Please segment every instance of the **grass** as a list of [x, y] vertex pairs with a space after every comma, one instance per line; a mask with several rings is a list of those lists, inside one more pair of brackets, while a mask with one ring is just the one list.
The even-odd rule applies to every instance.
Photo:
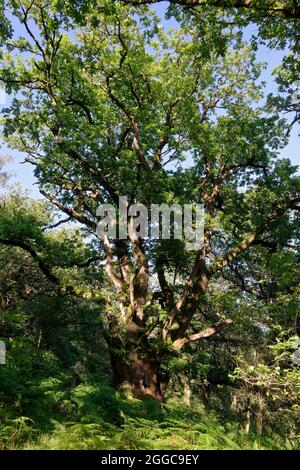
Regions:
[[[215, 413], [206, 411], [202, 405], [196, 404], [189, 408], [183, 406], [182, 401], [174, 398], [162, 405], [151, 399], [142, 401], [134, 399], [129, 399], [120, 395], [108, 387], [104, 386], [100, 387], [88, 385], [80, 385], [72, 390], [71, 395], [67, 401], [65, 396], [58, 405], [57, 417], [49, 420], [46, 432], [42, 432], [37, 423], [28, 418], [24, 418], [14, 425], [18, 430], [13, 442], [8, 443], [9, 448], [22, 448], [32, 450], [144, 450], [237, 450], [248, 449], [252, 450], [265, 449], [293, 449], [295, 445], [276, 436], [260, 436], [253, 434], [245, 434], [236, 423], [222, 422]], [[59, 407], [68, 411], [67, 421], [59, 412]]]

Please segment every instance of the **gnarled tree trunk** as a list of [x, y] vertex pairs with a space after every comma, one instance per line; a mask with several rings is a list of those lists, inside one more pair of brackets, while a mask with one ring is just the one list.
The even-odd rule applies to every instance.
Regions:
[[157, 358], [151, 358], [148, 352], [133, 350], [122, 356], [111, 352], [111, 362], [114, 384], [114, 386], [127, 391], [135, 397], [142, 398], [152, 397], [159, 401], [164, 401], [164, 396], [168, 381], [167, 377], [161, 375], [159, 362]]

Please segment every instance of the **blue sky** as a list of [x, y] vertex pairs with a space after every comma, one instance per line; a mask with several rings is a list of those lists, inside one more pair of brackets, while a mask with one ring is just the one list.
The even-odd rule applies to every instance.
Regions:
[[[18, 152], [7, 149], [3, 144], [0, 137], [1, 150], [0, 151], [3, 154], [10, 154], [12, 158], [11, 162], [6, 166], [6, 170], [11, 174], [11, 182], [19, 182], [23, 188], [29, 190], [32, 197], [41, 198], [33, 172], [33, 167], [29, 164], [21, 164], [24, 160], [25, 155]], [[266, 82], [266, 93], [276, 92], [276, 84], [272, 75], [272, 71], [276, 66], [280, 65], [284, 52], [280, 51], [270, 50], [267, 47], [263, 46], [259, 48], [257, 55], [257, 60], [262, 61], [267, 63], [267, 66], [262, 75], [262, 79]], [[284, 158], [288, 158], [296, 165], [300, 165], [300, 150], [299, 126], [294, 126], [293, 130], [292, 130], [288, 146], [282, 150], [280, 156]], [[165, 12], [166, 4], [158, 4], [155, 8], [159, 16], [163, 17]], [[177, 25], [172, 21], [168, 22], [164, 21], [165, 27], [173, 27]], [[246, 34], [246, 35], [251, 34], [250, 27]], [[0, 96], [0, 106], [3, 96]], [[19, 31], [16, 31], [16, 35], [18, 35]], [[6, 101], [9, 102], [9, 97]]]

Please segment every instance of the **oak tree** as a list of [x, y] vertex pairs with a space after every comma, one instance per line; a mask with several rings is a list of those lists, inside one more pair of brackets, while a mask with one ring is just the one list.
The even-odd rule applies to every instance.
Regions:
[[[147, 204], [205, 204], [205, 239], [195, 252], [188, 251], [184, 240], [162, 240], [140, 239], [130, 232], [127, 240], [106, 238], [99, 248], [99, 274], [101, 282], [103, 258], [110, 284], [98, 288], [105, 302], [102, 332], [107, 341], [116, 386], [128, 386], [136, 396], [150, 395], [162, 401], [169, 381], [168, 358], [178, 357], [195, 343], [218, 334], [232, 323], [232, 319], [219, 311], [214, 324], [201, 315], [201, 307], [210, 284], [246, 252], [252, 253], [259, 246], [272, 247], [283, 227], [289, 227], [285, 243], [293, 236], [293, 227], [289, 222], [299, 210], [300, 181], [289, 161], [278, 159], [278, 154], [287, 141], [288, 124], [274, 111], [266, 110], [260, 76], [262, 65], [255, 59], [255, 47], [244, 43], [234, 24], [220, 22], [220, 11], [210, 10], [201, 26], [201, 42], [197, 26], [191, 29], [191, 20], [182, 19], [176, 30], [167, 32], [146, 4], [138, 9], [123, 2], [99, 1], [76, 11], [69, 2], [59, 1], [28, 0], [20, 2], [7, 1], [6, 8], [23, 29], [20, 37], [15, 33], [5, 41], [0, 76], [12, 98], [3, 112], [4, 138], [10, 146], [26, 154], [26, 161], [34, 166], [41, 193], [54, 207], [85, 228], [88, 245], [93, 239], [96, 247], [97, 206], [106, 202], [118, 206], [120, 196], [128, 196], [130, 202]], [[36, 252], [32, 246], [34, 237], [30, 236], [18, 245], [33, 256], [46, 276], [61, 291], [67, 288], [76, 295], [76, 280], [67, 286], [55, 260]], [[291, 1], [290, 16], [298, 14]]]

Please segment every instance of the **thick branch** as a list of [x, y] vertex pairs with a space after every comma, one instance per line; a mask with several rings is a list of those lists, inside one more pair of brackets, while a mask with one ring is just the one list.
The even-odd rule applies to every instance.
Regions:
[[99, 171], [95, 168], [85, 159], [80, 156], [75, 150], [68, 147], [66, 143], [58, 138], [56, 142], [68, 156], [74, 160], [78, 163], [94, 178], [99, 181], [99, 182], [112, 198], [117, 205], [119, 201], [117, 193], [107, 180]]
[[111, 280], [117, 290], [121, 290], [123, 286], [123, 279], [116, 274], [114, 270], [113, 255], [112, 248], [109, 240], [107, 234], [105, 234], [103, 240], [104, 249], [105, 251], [107, 264], [106, 265], [106, 269], [105, 269], [108, 276]]
[[290, 209], [295, 210], [300, 210], [298, 205], [300, 200], [299, 198], [294, 198], [296, 199], [289, 200], [279, 204], [275, 210], [269, 212], [264, 221], [257, 227], [251, 232], [246, 235], [245, 238], [228, 253], [222, 257], [216, 259], [212, 265], [209, 270], [211, 275], [217, 271], [224, 268], [236, 258], [239, 254], [243, 252], [252, 245], [256, 242], [258, 236], [264, 232], [271, 222], [277, 219], [283, 215], [286, 211]]
[[55, 229], [56, 228], [63, 224], [70, 222], [73, 219], [70, 217], [66, 217], [68, 218], [58, 221], [58, 222], [48, 226], [45, 226], [43, 229], [43, 231]]
[[244, 238], [242, 242], [237, 245], [237, 246], [224, 256], [220, 258], [215, 261], [210, 269], [211, 272], [215, 272], [225, 267], [232, 261], [241, 253], [247, 249], [254, 241], [257, 235], [257, 230], [254, 230], [254, 231], [250, 233]]
[[134, 309], [133, 314], [133, 320], [137, 320], [143, 323], [144, 317], [144, 305], [147, 299], [148, 284], [149, 280], [148, 266], [148, 262], [147, 258], [144, 253], [142, 248], [141, 241], [133, 228], [133, 218], [131, 218], [129, 222], [128, 231], [129, 238], [131, 243], [135, 259], [136, 265], [136, 269], [135, 273], [131, 278], [131, 293], [132, 297], [131, 302]]
[[[95, 230], [97, 226], [96, 222], [92, 221], [83, 215], [79, 213], [72, 208], [68, 208], [55, 199], [45, 191], [41, 190], [40, 193], [46, 197], [49, 201], [61, 210], [66, 213], [74, 219], [83, 224]], [[120, 277], [115, 274], [113, 267], [113, 256], [111, 247], [107, 236], [103, 241], [104, 249], [106, 256], [107, 265], [106, 266], [106, 272], [109, 277], [112, 281], [115, 287], [119, 290], [123, 287], [123, 281]]]
[[165, 274], [165, 268], [163, 260], [159, 257], [158, 257], [156, 261], [156, 270], [158, 277], [159, 285], [160, 285], [163, 298], [164, 304], [167, 309], [173, 309], [174, 305], [174, 294], [173, 290], [167, 281]]
[[214, 327], [211, 327], [194, 334], [188, 337], [178, 339], [173, 343], [173, 347], [176, 351], [180, 351], [184, 346], [192, 342], [198, 341], [198, 340], [202, 339], [207, 338], [219, 332], [234, 322], [230, 319], [225, 319], [225, 320], [219, 323]]
[[[172, 309], [165, 322], [162, 331], [162, 339], [165, 340], [170, 331], [173, 340], [181, 338], [187, 329], [190, 322], [194, 314], [201, 295], [203, 295], [206, 290], [209, 281], [210, 275], [205, 263], [205, 256], [206, 248], [204, 243], [195, 260], [193, 269], [184, 289], [183, 293], [173, 309]], [[174, 326], [175, 319], [176, 321]]]
[[52, 196], [43, 190], [40, 190], [40, 193], [46, 198], [54, 205], [67, 214], [72, 218], [85, 225], [93, 229], [94, 230], [96, 230], [97, 224], [93, 221], [89, 219], [82, 214], [76, 211], [72, 208], [69, 208], [65, 206], [57, 200]]
[[107, 90], [110, 97], [112, 101], [117, 107], [121, 109], [128, 118], [131, 124], [133, 132], [133, 146], [137, 154], [139, 161], [145, 170], [149, 172], [150, 168], [143, 151], [141, 146], [139, 134], [139, 129], [138, 125], [134, 116], [119, 99], [113, 92], [110, 85], [110, 77], [107, 77], [106, 81], [107, 85]]
[[59, 287], [60, 283], [60, 282], [58, 278], [52, 273], [48, 265], [47, 264], [38, 254], [32, 247], [25, 242], [20, 241], [12, 239], [6, 239], [0, 238], [0, 243], [1, 243], [7, 246], [12, 246], [20, 248], [24, 250], [29, 253], [36, 262], [37, 262], [39, 267], [43, 273], [48, 279], [50, 282]]
[[80, 268], [84, 268], [89, 267], [92, 263], [96, 262], [105, 261], [106, 258], [103, 256], [93, 256], [82, 262], [73, 260], [68, 263], [55, 263], [55, 266], [64, 267], [66, 268], [75, 266]]

